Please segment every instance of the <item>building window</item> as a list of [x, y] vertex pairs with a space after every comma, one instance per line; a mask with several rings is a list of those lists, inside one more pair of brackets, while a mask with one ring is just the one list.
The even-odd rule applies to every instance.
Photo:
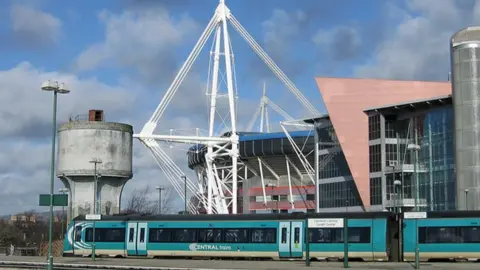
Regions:
[[343, 181], [341, 182], [337, 182], [321, 184], [319, 186], [319, 208], [331, 208], [348, 207], [361, 205], [361, 202], [356, 194], [356, 190], [351, 190], [356, 188], [354, 181]]
[[317, 129], [319, 145], [319, 149], [321, 150], [330, 148], [334, 147], [331, 143], [338, 142], [338, 138], [337, 137], [334, 129], [333, 126], [328, 126], [326, 127]]
[[397, 164], [398, 158], [397, 149], [397, 145], [395, 144], [387, 144], [385, 145], [386, 157], [386, 162], [385, 166], [394, 166]]
[[381, 205], [382, 203], [382, 194], [381, 177], [376, 177], [378, 178], [370, 178], [370, 204], [373, 205]]
[[381, 137], [381, 131], [380, 118], [380, 114], [377, 114], [369, 116], [369, 140], [373, 140], [378, 139]]
[[381, 145], [379, 144], [375, 145], [373, 145], [369, 146], [369, 161], [370, 173], [374, 172], [378, 172], [381, 171], [382, 168], [381, 163]]
[[350, 176], [350, 171], [343, 153], [338, 153], [331, 159], [327, 161], [323, 161], [328, 158], [328, 155], [323, 155], [319, 156], [319, 163], [322, 168], [319, 172], [319, 179], [323, 179], [330, 178], [345, 176]]
[[386, 119], [385, 124], [385, 138], [396, 138], [397, 132], [396, 127], [396, 123], [393, 121], [387, 121]]

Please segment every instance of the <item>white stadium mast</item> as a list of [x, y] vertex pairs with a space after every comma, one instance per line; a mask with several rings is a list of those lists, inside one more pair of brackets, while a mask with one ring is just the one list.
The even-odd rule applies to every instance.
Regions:
[[[155, 111], [140, 133], [135, 135], [151, 152], [157, 163], [182, 199], [187, 201], [185, 187], [206, 206], [207, 214], [237, 214], [238, 182], [244, 179], [238, 175], [238, 171], [243, 164], [238, 158], [239, 137], [237, 133], [236, 104], [236, 92], [234, 88], [234, 60], [227, 26], [229, 22], [255, 52], [296, 97], [307, 110], [313, 115], [320, 115], [317, 111], [259, 45], [232, 14], [225, 4], [224, 0], [220, 0], [214, 15], [181, 68]], [[161, 117], [201, 51], [215, 29], [215, 36], [213, 58], [213, 66], [211, 83], [207, 84], [210, 88], [210, 110], [208, 136], [196, 136], [156, 135], [154, 132]], [[206, 166], [205, 181], [200, 176], [196, 184], [186, 176], [160, 146], [159, 142], [194, 144], [202, 144], [208, 147], [205, 157]], [[218, 89], [220, 56], [224, 56], [230, 119], [229, 136], [219, 136], [214, 134], [214, 130], [217, 93]], [[227, 174], [224, 173], [227, 166], [218, 167], [214, 162], [216, 158], [230, 159]], [[194, 213], [198, 212], [195, 206], [189, 202], [188, 211]], [[223, 42], [223, 53], [220, 51]], [[222, 173], [217, 173], [222, 169]]]

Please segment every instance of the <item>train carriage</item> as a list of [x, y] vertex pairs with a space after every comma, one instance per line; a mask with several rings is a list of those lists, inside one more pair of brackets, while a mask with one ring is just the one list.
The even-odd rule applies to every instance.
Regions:
[[421, 261], [437, 260], [441, 259], [454, 260], [472, 260], [476, 261], [480, 260], [480, 211], [454, 211], [450, 212], [431, 212], [427, 213], [427, 218], [417, 219], [405, 219], [403, 223], [403, 257], [405, 261], [415, 261], [415, 253], [416, 239], [418, 239], [419, 257]]
[[[385, 260], [388, 256], [388, 221], [391, 213], [341, 213], [307, 214], [302, 213], [284, 214], [224, 215], [207, 216], [203, 215], [196, 216], [180, 215], [150, 216], [106, 216], [95, 222], [95, 247], [97, 256], [126, 257], [192, 257], [229, 258], [284, 259], [305, 259], [306, 223], [306, 218], [342, 218], [347, 215], [349, 221], [349, 239], [350, 257], [357, 257], [364, 260]], [[309, 231], [310, 257], [321, 259], [343, 257], [343, 231], [336, 228], [316, 228]], [[92, 255], [93, 239], [93, 221], [85, 220], [85, 216], [79, 216], [72, 221], [67, 232], [64, 247], [64, 256], [88, 256]]]

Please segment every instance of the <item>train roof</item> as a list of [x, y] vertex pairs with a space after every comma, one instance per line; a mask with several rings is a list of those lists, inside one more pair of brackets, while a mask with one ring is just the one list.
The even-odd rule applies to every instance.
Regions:
[[[385, 218], [394, 216], [395, 215], [391, 212], [382, 211], [384, 212], [344, 212], [306, 213], [301, 212], [289, 213], [263, 214], [242, 214], [230, 215], [226, 214], [212, 215], [183, 215], [179, 214], [173, 215], [150, 215], [128, 214], [106, 215], [102, 216], [100, 220], [109, 221], [224, 221], [236, 221], [234, 220], [243, 221], [278, 220], [300, 219], [313, 218], [368, 218]], [[461, 218], [476, 217], [480, 218], [480, 211], [435, 211], [433, 212], [427, 212], [427, 218]], [[73, 219], [75, 221], [81, 221], [86, 220], [86, 215], [80, 215]]]
[[[390, 212], [352, 212], [330, 213], [309, 213], [297, 212], [295, 213], [260, 214], [241, 214], [231, 215], [227, 214], [211, 215], [183, 215], [179, 214], [175, 215], [147, 215], [129, 214], [131, 215], [122, 214], [105, 216], [101, 216], [101, 220], [106, 221], [183, 221], [237, 221], [235, 220], [242, 221], [277, 220], [301, 219], [310, 218], [374, 218], [389, 217], [394, 215]], [[75, 221], [81, 221], [86, 220], [86, 215], [80, 215], [73, 219]]]

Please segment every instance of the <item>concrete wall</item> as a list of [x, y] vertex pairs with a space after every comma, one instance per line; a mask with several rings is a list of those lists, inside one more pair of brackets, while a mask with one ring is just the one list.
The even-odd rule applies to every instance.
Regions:
[[132, 176], [132, 138], [133, 130], [132, 126], [126, 124], [88, 121], [71, 121], [60, 126], [59, 133], [57, 168], [57, 175], [69, 190], [70, 204], [69, 211], [70, 218], [82, 214], [92, 214], [94, 209], [94, 181], [95, 169], [91, 159], [98, 159], [103, 162], [97, 165], [97, 174], [102, 175], [98, 180], [97, 193], [98, 191], [100, 213], [105, 215], [119, 213], [121, 193], [124, 185]]

